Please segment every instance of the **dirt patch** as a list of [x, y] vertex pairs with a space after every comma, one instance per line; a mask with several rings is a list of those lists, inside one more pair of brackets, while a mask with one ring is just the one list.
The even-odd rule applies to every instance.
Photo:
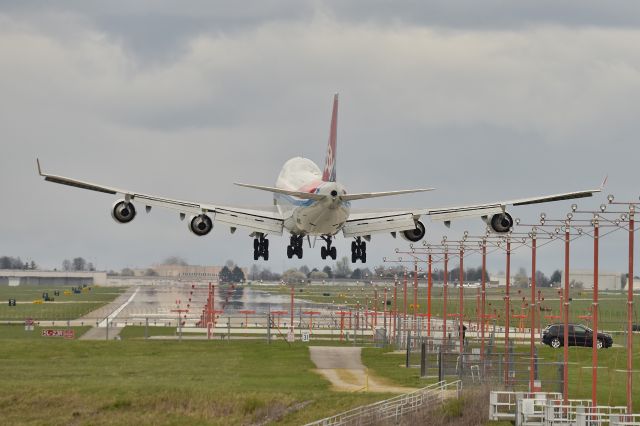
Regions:
[[331, 382], [335, 391], [346, 391], [350, 392], [363, 391], [373, 392], [408, 393], [417, 389], [413, 388], [389, 385], [382, 379], [370, 374], [361, 361], [361, 348], [319, 347], [310, 347], [311, 358], [318, 368], [314, 371], [321, 375]]

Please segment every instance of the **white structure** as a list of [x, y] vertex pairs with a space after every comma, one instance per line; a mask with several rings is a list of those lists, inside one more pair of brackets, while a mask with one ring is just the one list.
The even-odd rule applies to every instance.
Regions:
[[[500, 273], [495, 275], [491, 275], [491, 277], [490, 281], [491, 285], [501, 287], [506, 287], [506, 274], [503, 272]], [[514, 276], [510, 276], [510, 285], [513, 286], [514, 282]]]
[[[575, 288], [582, 288], [586, 290], [590, 290], [593, 289], [594, 281], [593, 270], [569, 270], [569, 283]], [[599, 272], [598, 284], [599, 290], [608, 291], [620, 291], [622, 288], [622, 273], [606, 272]], [[564, 286], [564, 272], [562, 275], [562, 286]]]
[[105, 285], [107, 281], [106, 272], [94, 272], [84, 271], [80, 272], [64, 271], [21, 270], [3, 270], [0, 270], [0, 285], [7, 284], [10, 286], [17, 286], [21, 284], [41, 285], [63, 285], [67, 284], [74, 285], [80, 285], [84, 284], [91, 285]]

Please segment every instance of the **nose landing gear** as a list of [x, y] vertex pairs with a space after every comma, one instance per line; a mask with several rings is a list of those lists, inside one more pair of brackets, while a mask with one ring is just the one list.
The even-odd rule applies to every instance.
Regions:
[[290, 239], [290, 245], [287, 246], [287, 256], [290, 260], [295, 254], [301, 260], [303, 256], [303, 236], [296, 235], [292, 235]]
[[330, 236], [324, 236], [320, 237], [326, 242], [326, 247], [321, 247], [321, 255], [322, 259], [326, 259], [327, 257], [331, 257], [334, 261], [337, 257], [337, 252], [336, 248], [332, 246], [332, 237]]
[[352, 263], [356, 263], [359, 258], [362, 262], [362, 263], [366, 263], [366, 242], [362, 241], [361, 237], [356, 237], [355, 240], [351, 244], [351, 253], [352, 251], [351, 259]]
[[258, 260], [262, 256], [265, 261], [269, 259], [269, 240], [265, 238], [264, 234], [261, 234], [254, 239], [254, 260]]

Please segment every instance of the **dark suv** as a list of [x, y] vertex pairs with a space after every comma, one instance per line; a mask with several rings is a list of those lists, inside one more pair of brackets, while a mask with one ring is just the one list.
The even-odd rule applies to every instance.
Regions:
[[[569, 324], [568, 337], [568, 346], [583, 346], [592, 347], [593, 331], [589, 328], [580, 324]], [[544, 329], [542, 333], [542, 342], [554, 348], [558, 348], [563, 345], [564, 337], [564, 324], [551, 324]], [[598, 333], [597, 338], [597, 345], [598, 349], [611, 347], [613, 343], [611, 335], [604, 333]]]

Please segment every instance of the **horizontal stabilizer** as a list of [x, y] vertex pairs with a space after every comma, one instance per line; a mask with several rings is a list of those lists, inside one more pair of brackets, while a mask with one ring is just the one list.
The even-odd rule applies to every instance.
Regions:
[[390, 196], [422, 192], [431, 191], [436, 188], [425, 188], [423, 189], [400, 190], [398, 191], [376, 192], [368, 193], [361, 193], [342, 195], [340, 198], [344, 201], [349, 201], [356, 200], [373, 198]]
[[297, 197], [297, 198], [315, 200], [317, 201], [325, 198], [325, 195], [323, 195], [312, 193], [296, 191], [287, 190], [279, 188], [273, 187], [255, 185], [239, 183], [235, 183], [235, 185], [249, 188], [261, 190], [269, 192], [287, 195]]

